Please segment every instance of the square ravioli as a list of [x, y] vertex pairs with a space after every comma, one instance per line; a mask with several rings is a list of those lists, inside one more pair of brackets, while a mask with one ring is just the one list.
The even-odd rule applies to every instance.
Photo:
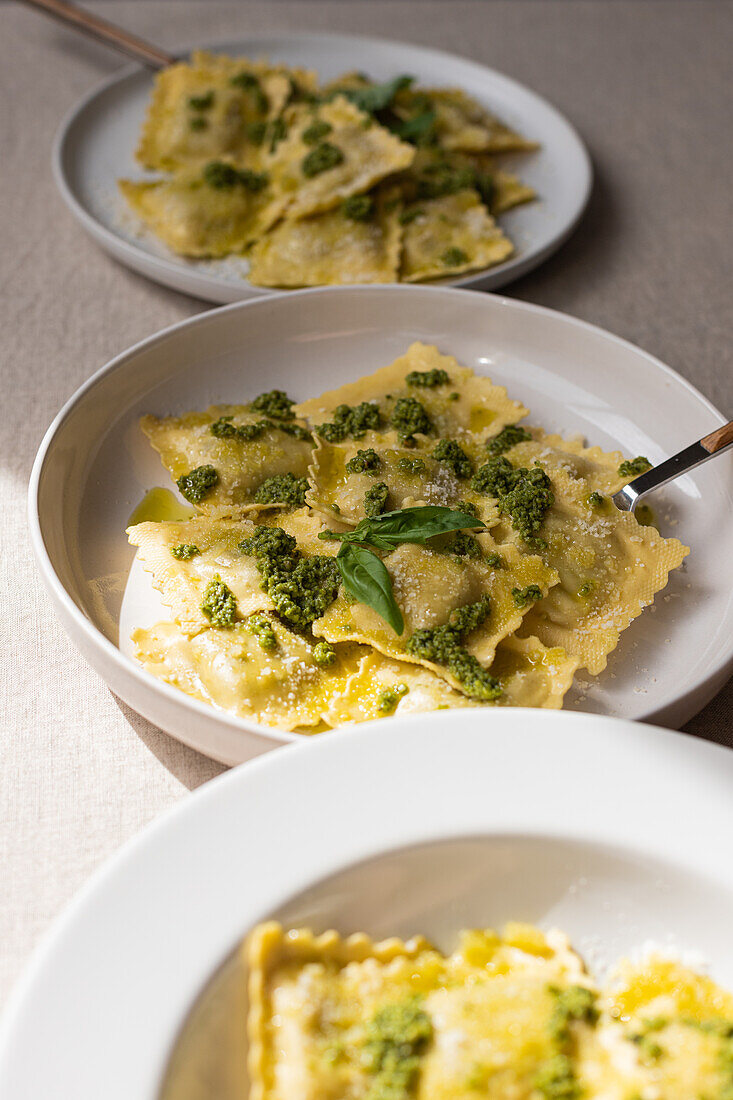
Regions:
[[559, 933], [543, 934], [524, 925], [507, 925], [502, 937], [490, 931], [463, 932], [456, 952], [446, 957], [420, 937], [404, 942], [394, 938], [375, 943], [361, 933], [342, 939], [334, 930], [316, 936], [307, 929], [287, 931], [273, 921], [254, 929], [246, 949], [249, 977], [248, 1062], [252, 1100], [320, 1100], [418, 1097], [422, 1100], [466, 1100], [484, 1091], [489, 1080], [497, 1100], [531, 1100], [533, 1081], [557, 1052], [549, 1023], [562, 989], [589, 984], [580, 962]]
[[281, 66], [195, 51], [190, 61], [172, 65], [158, 73], [136, 156], [143, 166], [150, 169], [176, 169], [223, 156], [232, 156], [241, 164], [259, 162], [268, 123], [280, 114], [296, 90], [311, 93], [315, 90], [315, 75], [303, 70], [288, 70]]
[[382, 191], [368, 195], [359, 195], [343, 202], [338, 209], [310, 217], [283, 220], [260, 239], [250, 254], [249, 281], [256, 285], [287, 287], [390, 282], [397, 280], [402, 232], [396, 200]]
[[491, 153], [529, 151], [536, 149], [537, 145], [511, 129], [500, 121], [473, 98], [459, 88], [412, 89], [408, 88], [397, 93], [395, 104], [396, 111], [406, 119], [415, 116], [416, 111], [427, 110], [434, 114], [434, 133], [439, 144], [444, 150], [481, 153]]
[[366, 429], [359, 434], [353, 430], [326, 430], [323, 425], [334, 422], [334, 416], [341, 406], [358, 407], [371, 404], [379, 405], [373, 427], [383, 433], [397, 432], [399, 440], [411, 447], [419, 440], [456, 437], [461, 439], [468, 433], [485, 436], [489, 431], [493, 434], [527, 416], [527, 410], [522, 404], [510, 399], [505, 388], [459, 364], [453, 356], [441, 354], [435, 346], [415, 342], [394, 362], [368, 375], [295, 406], [294, 412], [315, 426], [315, 434], [329, 442], [341, 442], [345, 439], [365, 439]]
[[[258, 527], [270, 527], [282, 532], [297, 545], [299, 555], [333, 560], [334, 544], [318, 541], [318, 534], [323, 528], [323, 520], [304, 509], [288, 514], [279, 513], [257, 516], [256, 523], [247, 518], [216, 520], [201, 516], [184, 522], [144, 522], [128, 529], [129, 542], [135, 546], [145, 569], [152, 574], [154, 584], [184, 631], [192, 635], [213, 625], [231, 625], [257, 612], [282, 610], [297, 614], [290, 606], [287, 592], [276, 592], [274, 598], [265, 589], [257, 556], [250, 552], [248, 541], [252, 539]], [[331, 599], [335, 598], [340, 581], [335, 570], [325, 567], [320, 582], [324, 592], [330, 582]], [[302, 579], [303, 596], [307, 590]]]
[[144, 416], [141, 421], [141, 428], [159, 454], [163, 464], [188, 500], [204, 513], [222, 516], [236, 511], [259, 510], [273, 503], [271, 488], [279, 483], [272, 480], [291, 475], [305, 492], [305, 482], [313, 445], [309, 431], [285, 409], [278, 410], [289, 415], [276, 418], [256, 408], [257, 398], [252, 405], [216, 405], [203, 412], [193, 412], [176, 417]]
[[153, 181], [119, 180], [119, 189], [132, 210], [159, 239], [177, 254], [193, 257], [220, 257], [234, 253], [242, 253], [269, 228], [280, 215], [282, 203], [274, 199], [265, 183], [266, 175], [237, 170], [231, 163], [222, 160], [179, 172], [174, 177]]
[[337, 98], [316, 107], [296, 106], [286, 111], [283, 122], [286, 135], [265, 159], [265, 165], [272, 179], [275, 194], [285, 200], [288, 218], [298, 218], [332, 209], [351, 196], [363, 193], [385, 177], [408, 167], [414, 158], [414, 147], [401, 141], [344, 98]]
[[403, 281], [412, 282], [458, 274], [495, 265], [507, 259], [514, 251], [514, 246], [498, 226], [474, 190], [466, 189], [457, 193], [420, 201], [405, 206], [403, 217], [405, 222], [400, 277]]
[[236, 622], [230, 629], [209, 628], [191, 637], [173, 623], [162, 622], [149, 629], [138, 629], [132, 635], [137, 657], [146, 669], [158, 678], [191, 696], [240, 717], [283, 730], [303, 729], [309, 731], [322, 724], [322, 720], [341, 696], [348, 680], [357, 668], [363, 650], [357, 646], [325, 647], [322, 642], [287, 629], [274, 614], [256, 613]]
[[[478, 699], [496, 699], [501, 689], [489, 672], [499, 642], [517, 630], [532, 600], [541, 598], [557, 580], [557, 574], [536, 556], [521, 554], [514, 546], [495, 546], [488, 535], [477, 535], [475, 540], [480, 549], [480, 557], [462, 557], [422, 545], [403, 543], [382, 559], [405, 625], [401, 636], [373, 609], [341, 592], [313, 625], [313, 631], [332, 643], [354, 641], [370, 645], [387, 657], [425, 665], [457, 689]], [[527, 599], [519, 599], [517, 593], [527, 593]]]
[[426, 505], [437, 505], [465, 511], [467, 506], [489, 528], [498, 520], [498, 509], [496, 503], [472, 491], [466, 479], [460, 476], [452, 466], [436, 458], [429, 447], [411, 448], [401, 447], [394, 432], [391, 437], [369, 433], [365, 439], [331, 445], [319, 437], [309, 472], [310, 488], [306, 495], [306, 502], [326, 515], [347, 523], [357, 523], [366, 517], [370, 498], [377, 486], [386, 490], [382, 503], [383, 511]]
[[430, 669], [403, 661], [392, 660], [373, 650], [361, 658], [358, 669], [348, 680], [343, 691], [332, 705], [327, 717], [330, 724], [338, 726], [350, 723], [374, 720], [391, 715], [403, 716], [440, 710], [491, 705], [559, 709], [571, 685], [578, 662], [559, 648], [548, 649], [535, 638], [521, 639], [513, 635], [498, 643], [490, 671], [499, 683], [501, 694], [494, 700], [486, 702], [471, 698], [456, 690]]

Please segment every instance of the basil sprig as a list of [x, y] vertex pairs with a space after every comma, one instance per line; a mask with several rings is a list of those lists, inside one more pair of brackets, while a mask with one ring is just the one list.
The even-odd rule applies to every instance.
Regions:
[[320, 533], [319, 538], [343, 543], [335, 559], [346, 590], [356, 599], [376, 611], [392, 628], [398, 636], [404, 632], [404, 619], [394, 597], [390, 575], [382, 561], [370, 548], [388, 551], [403, 543], [425, 544], [427, 540], [438, 535], [468, 528], [484, 528], [485, 524], [472, 515], [440, 506], [424, 506], [397, 510], [363, 520], [352, 531], [341, 533], [326, 531]]

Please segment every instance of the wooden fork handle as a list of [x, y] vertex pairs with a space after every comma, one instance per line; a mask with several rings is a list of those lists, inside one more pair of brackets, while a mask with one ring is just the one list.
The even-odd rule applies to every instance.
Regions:
[[108, 22], [63, 0], [24, 0], [27, 4], [40, 10], [56, 19], [133, 58], [154, 69], [160, 69], [173, 64], [178, 60], [176, 57]]
[[699, 441], [701, 446], [712, 455], [733, 442], [733, 420], [725, 425], [717, 429]]

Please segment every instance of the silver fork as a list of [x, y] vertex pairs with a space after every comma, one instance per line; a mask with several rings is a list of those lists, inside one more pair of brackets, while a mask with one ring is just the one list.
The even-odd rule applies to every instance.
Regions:
[[613, 495], [613, 503], [621, 510], [633, 513], [640, 500], [648, 493], [661, 487], [682, 475], [691, 471], [714, 456], [721, 454], [733, 447], [733, 421], [731, 421], [666, 460], [635, 478], [623, 488]]

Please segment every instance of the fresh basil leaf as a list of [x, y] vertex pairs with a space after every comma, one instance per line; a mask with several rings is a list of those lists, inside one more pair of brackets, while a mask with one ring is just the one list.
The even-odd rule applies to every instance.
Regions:
[[401, 139], [412, 142], [418, 142], [432, 131], [436, 121], [436, 115], [435, 111], [428, 109], [417, 114], [410, 118], [398, 122], [389, 128]]
[[414, 77], [403, 75], [381, 84], [373, 84], [360, 88], [337, 88], [334, 93], [345, 97], [365, 113], [373, 114], [386, 108], [394, 99], [398, 92], [410, 86], [414, 82]]
[[442, 506], [419, 506], [385, 513], [368, 521], [369, 525], [368, 533], [363, 536], [360, 541], [374, 541], [378, 538], [382, 544], [387, 543], [391, 546], [406, 542], [421, 543], [434, 536], [456, 530], [482, 528], [486, 525], [474, 516]]
[[398, 636], [404, 632], [404, 622], [402, 614], [395, 600], [390, 576], [382, 561], [371, 551], [352, 542], [344, 542], [339, 550], [336, 560], [345, 588], [356, 600], [372, 608], [390, 625]]

